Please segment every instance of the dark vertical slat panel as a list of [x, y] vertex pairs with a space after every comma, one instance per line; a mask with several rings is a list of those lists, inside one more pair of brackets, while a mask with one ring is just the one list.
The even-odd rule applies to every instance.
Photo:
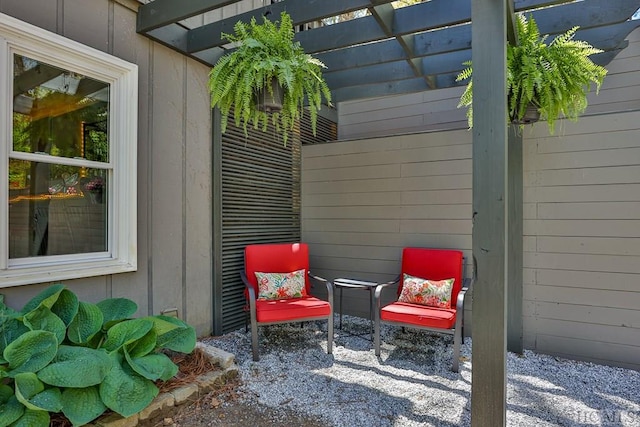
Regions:
[[220, 124], [222, 119], [218, 108], [212, 110], [212, 222], [213, 240], [212, 244], [213, 252], [213, 258], [212, 262], [213, 268], [212, 276], [213, 282], [213, 331], [214, 335], [221, 335], [223, 332], [223, 290], [222, 245], [222, 136]]
[[213, 317], [217, 323], [214, 327], [215, 334], [224, 333], [243, 327], [245, 320], [245, 307], [244, 286], [240, 279], [240, 272], [244, 266], [243, 251], [245, 246], [251, 244], [300, 241], [301, 235], [301, 205], [300, 196], [301, 162], [301, 142], [308, 143], [323, 142], [336, 139], [337, 128], [335, 123], [323, 117], [318, 117], [316, 136], [312, 134], [309, 119], [307, 114], [290, 136], [286, 146], [278, 133], [270, 126], [266, 132], [251, 129], [245, 137], [243, 130], [233, 126], [231, 118], [226, 132], [221, 138], [220, 162], [215, 164], [220, 168], [220, 184], [219, 191], [220, 207], [220, 225], [216, 229], [220, 235], [220, 253], [216, 255], [218, 272], [215, 276], [219, 282], [215, 285], [216, 309], [219, 314]]

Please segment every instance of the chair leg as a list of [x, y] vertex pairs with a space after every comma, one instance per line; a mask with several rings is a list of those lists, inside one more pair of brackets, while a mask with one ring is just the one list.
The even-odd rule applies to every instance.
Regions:
[[462, 327], [457, 327], [454, 332], [454, 343], [453, 356], [452, 371], [457, 373], [459, 370], [459, 366], [460, 352], [462, 332]]
[[333, 343], [334, 333], [334, 324], [333, 313], [331, 313], [331, 314], [328, 318], [328, 323], [327, 327], [328, 331], [327, 344], [327, 352], [328, 354], [332, 354]]
[[251, 326], [251, 334], [252, 348], [253, 360], [255, 361], [259, 361], [259, 351], [258, 336], [258, 332], [257, 321], [254, 320], [256, 319], [252, 319]]
[[374, 323], [374, 348], [375, 354], [376, 356], [380, 356], [380, 317], [379, 310], [376, 310], [374, 317], [375, 318]]

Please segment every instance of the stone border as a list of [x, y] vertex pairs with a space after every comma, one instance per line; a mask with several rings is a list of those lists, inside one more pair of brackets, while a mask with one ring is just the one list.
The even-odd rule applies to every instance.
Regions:
[[86, 426], [93, 427], [135, 427], [139, 424], [160, 416], [171, 417], [177, 412], [177, 407], [193, 402], [198, 398], [205, 395], [220, 385], [224, 384], [228, 379], [235, 378], [238, 374], [238, 369], [235, 363], [235, 356], [232, 354], [206, 344], [198, 342], [197, 347], [203, 350], [210, 358], [212, 362], [217, 364], [223, 369], [204, 374], [197, 377], [194, 382], [164, 393], [159, 394], [145, 409], [138, 413], [126, 418], [114, 413], [101, 417]]

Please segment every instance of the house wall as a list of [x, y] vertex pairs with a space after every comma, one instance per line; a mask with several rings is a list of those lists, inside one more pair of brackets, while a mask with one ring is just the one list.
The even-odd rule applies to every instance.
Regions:
[[[134, 63], [139, 66], [138, 140], [131, 143], [138, 143], [138, 272], [66, 281], [66, 285], [86, 301], [97, 301], [109, 297], [128, 297], [138, 304], [138, 315], [157, 314], [167, 309], [177, 308], [179, 316], [194, 326], [200, 336], [211, 332], [212, 304], [211, 149], [211, 121], [206, 82], [209, 68], [135, 33], [138, 2], [126, 0], [0, 0], [0, 12], [4, 13]], [[48, 283], [1, 289], [9, 306], [20, 307]]]
[[[576, 359], [640, 369], [640, 137], [640, 29], [629, 35], [629, 46], [608, 65], [609, 74], [598, 96], [591, 94], [589, 110], [578, 122], [558, 122], [555, 136], [549, 136], [545, 122], [524, 129], [524, 343], [526, 348]], [[303, 147], [303, 239], [310, 244], [313, 269], [329, 278], [350, 277], [382, 281], [392, 279], [398, 272], [401, 247], [413, 245], [462, 249], [469, 260], [471, 248], [471, 133], [466, 130], [464, 111], [455, 108], [461, 88], [339, 104], [340, 138], [363, 138], [343, 142]], [[367, 316], [368, 294], [352, 290], [346, 306], [352, 315]], [[467, 305], [466, 321], [472, 319]]]

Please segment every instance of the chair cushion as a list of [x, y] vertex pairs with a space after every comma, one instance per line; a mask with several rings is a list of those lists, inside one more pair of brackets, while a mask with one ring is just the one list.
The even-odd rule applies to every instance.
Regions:
[[[434, 280], [440, 280], [454, 278], [454, 282], [451, 297], [451, 301], [453, 301], [453, 307], [463, 283], [463, 253], [457, 250], [424, 248], [403, 248], [401, 273]], [[402, 286], [398, 286], [398, 295], [400, 295]]]
[[451, 308], [451, 295], [453, 286], [455, 279], [435, 280], [426, 279], [404, 274], [402, 289], [398, 301], [448, 309]]
[[453, 329], [455, 324], [456, 314], [456, 310], [431, 307], [420, 305], [401, 302], [396, 302], [381, 308], [380, 317], [382, 321], [396, 322], [425, 327], [443, 329]]
[[[263, 244], [249, 245], [245, 247], [245, 272], [247, 279], [255, 291], [256, 295], [259, 293], [255, 272], [291, 272], [303, 269], [309, 272], [309, 262], [308, 245], [305, 243], [278, 243], [274, 244]], [[311, 293], [310, 287], [311, 283], [307, 274], [305, 280], [306, 295]]]
[[263, 323], [285, 321], [295, 321], [296, 319], [325, 318], [329, 316], [331, 312], [330, 304], [326, 301], [321, 300], [317, 298], [308, 296], [301, 298], [277, 300], [258, 300], [256, 303], [256, 314], [258, 322]]
[[273, 273], [255, 272], [258, 283], [258, 299], [266, 299], [270, 300], [279, 299], [300, 298], [307, 295], [305, 287], [305, 269], [299, 270], [287, 273]]

